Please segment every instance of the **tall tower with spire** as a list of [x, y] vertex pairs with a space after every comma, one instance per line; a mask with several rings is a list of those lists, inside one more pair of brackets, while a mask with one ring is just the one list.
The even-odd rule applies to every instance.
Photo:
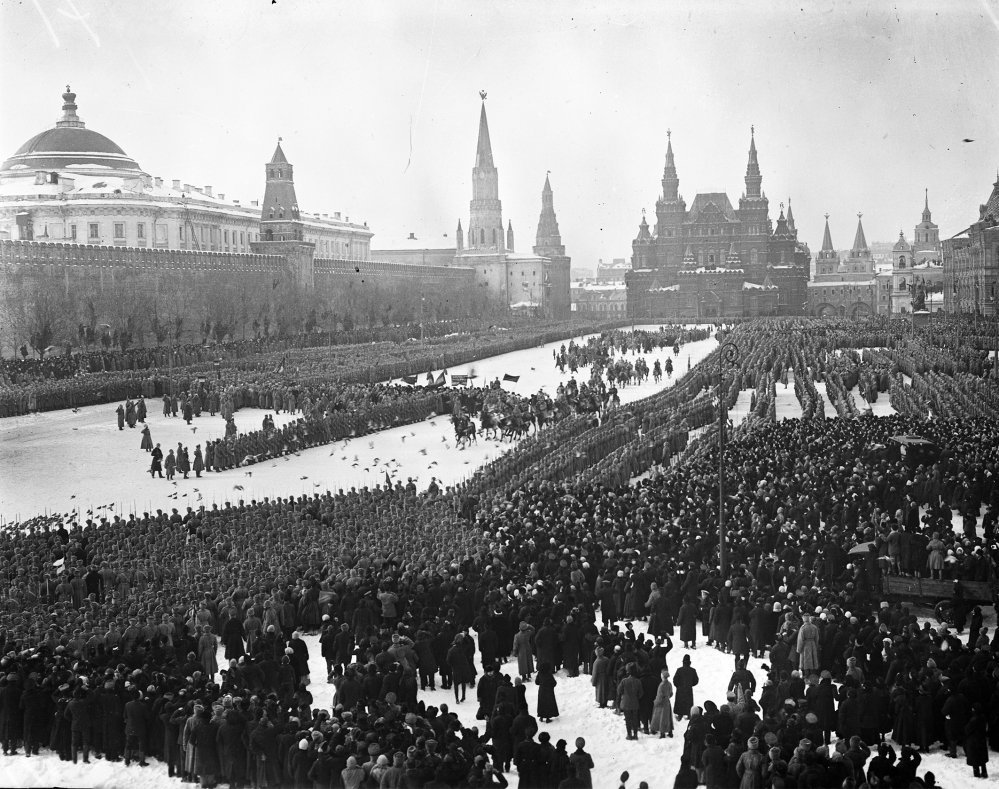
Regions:
[[839, 257], [833, 245], [831, 238], [829, 223], [829, 213], [825, 214], [825, 225], [822, 246], [816, 257], [816, 274], [822, 276], [836, 273], [839, 265]]
[[745, 181], [747, 198], [758, 198], [762, 197], [761, 187], [762, 181], [762, 177], [758, 163], [757, 150], [755, 144], [755, 128], [751, 126], [751, 141], [749, 152]]
[[542, 204], [536, 237], [536, 242], [533, 250], [535, 254], [548, 257], [565, 255], [565, 248], [562, 242], [558, 224], [553, 205], [553, 191], [550, 184], [550, 179], [547, 174], [542, 193]]
[[480, 114], [477, 147], [474, 167], [472, 171], [473, 193], [470, 203], [470, 214], [467, 241], [467, 250], [489, 252], [501, 252], [505, 250], [502, 210], [498, 187], [498, 170], [494, 164], [485, 105], [485, 91], [479, 93], [482, 100]]
[[938, 225], [933, 222], [931, 213], [928, 203], [928, 188], [924, 193], [924, 207], [920, 223], [915, 226], [913, 243], [912, 247], [914, 257], [921, 260], [930, 259], [941, 260], [941, 246]]
[[[762, 190], [762, 178], [755, 141], [755, 127], [751, 126], [751, 137], [746, 172], [744, 177], [745, 191], [739, 201], [740, 215], [744, 224], [746, 235], [766, 238], [770, 235], [773, 229], [769, 216], [769, 202]], [[791, 232], [796, 235], [792, 225]]]
[[571, 310], [570, 273], [571, 259], [566, 255], [554, 209], [553, 191], [547, 174], [542, 193], [542, 204], [533, 252], [537, 256], [550, 259], [548, 280], [549, 302], [553, 318], [568, 318]]
[[279, 136], [276, 148], [270, 161], [265, 165], [266, 181], [261, 218], [261, 239], [268, 241], [303, 240], [303, 231], [293, 177], [293, 166], [289, 163], [281, 146], [281, 139]]
[[294, 278], [301, 287], [311, 290], [315, 282], [315, 242], [305, 240], [303, 223], [301, 219], [294, 185], [293, 168], [285, 156], [279, 136], [276, 148], [270, 160], [265, 166], [266, 184], [261, 213], [259, 240], [251, 244], [252, 251], [258, 253], [283, 255]]
[[662, 255], [648, 267], [664, 267], [677, 269], [681, 262], [679, 255], [683, 223], [686, 213], [686, 205], [678, 190], [679, 182], [671, 140], [671, 131], [667, 129], [667, 150], [662, 182], [662, 194], [656, 204], [656, 220], [655, 235], [663, 240]]

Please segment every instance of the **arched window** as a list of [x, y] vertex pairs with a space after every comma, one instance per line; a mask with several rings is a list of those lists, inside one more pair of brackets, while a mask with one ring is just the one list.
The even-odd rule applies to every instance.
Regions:
[[480, 228], [480, 244], [484, 245], [485, 243], [485, 232], [483, 227], [481, 230]]
[[906, 258], [903, 254], [899, 259], [899, 268], [905, 269], [906, 265]]
[[905, 291], [907, 290], [907, 286], [906, 279], [902, 277], [899, 281], [899, 290], [901, 291]]

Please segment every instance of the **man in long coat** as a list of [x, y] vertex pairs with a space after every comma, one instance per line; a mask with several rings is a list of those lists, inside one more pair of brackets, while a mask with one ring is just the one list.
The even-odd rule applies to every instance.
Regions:
[[803, 623], [798, 632], [796, 650], [799, 655], [799, 667], [804, 677], [817, 672], [820, 668], [819, 657], [819, 645], [820, 633], [818, 629], [812, 622], [812, 615], [805, 614]]

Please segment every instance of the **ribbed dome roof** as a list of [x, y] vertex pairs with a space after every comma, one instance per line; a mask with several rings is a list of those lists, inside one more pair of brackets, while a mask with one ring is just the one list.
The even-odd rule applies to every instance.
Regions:
[[67, 92], [63, 94], [63, 117], [55, 126], [36, 135], [23, 144], [17, 151], [0, 166], [0, 170], [9, 170], [18, 166], [30, 169], [62, 169], [75, 165], [79, 167], [103, 167], [142, 173], [138, 163], [126, 155], [118, 145], [104, 135], [88, 129], [76, 114], [75, 94], [67, 88]]

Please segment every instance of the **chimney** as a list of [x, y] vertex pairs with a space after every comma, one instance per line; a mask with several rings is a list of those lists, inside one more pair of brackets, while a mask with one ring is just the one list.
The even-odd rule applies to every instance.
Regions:
[[211, 185], [207, 185], [203, 187], [203, 193], [210, 197], [213, 196], [212, 192], [213, 188]]
[[187, 183], [186, 182], [183, 186], [183, 191], [188, 193], [192, 191], [195, 191], [191, 184]]
[[252, 200], [251, 202], [251, 206], [255, 207], [259, 207], [259, 201], [257, 200]]
[[416, 240], [416, 237], [414, 232], [410, 232], [408, 238], [408, 240]]
[[233, 201], [233, 203], [234, 205], [239, 206], [240, 204], [240, 200], [237, 199]]
[[163, 179], [160, 177], [155, 177], [154, 180], [155, 186], [160, 189], [163, 185]]
[[224, 193], [219, 193], [218, 198], [220, 201], [224, 201], [225, 197]]
[[173, 179], [172, 182], [172, 189], [175, 190], [179, 191], [181, 187], [181, 184], [179, 179]]
[[334, 219], [337, 220], [341, 220], [341, 213], [339, 212], [335, 212], [334, 215]]

